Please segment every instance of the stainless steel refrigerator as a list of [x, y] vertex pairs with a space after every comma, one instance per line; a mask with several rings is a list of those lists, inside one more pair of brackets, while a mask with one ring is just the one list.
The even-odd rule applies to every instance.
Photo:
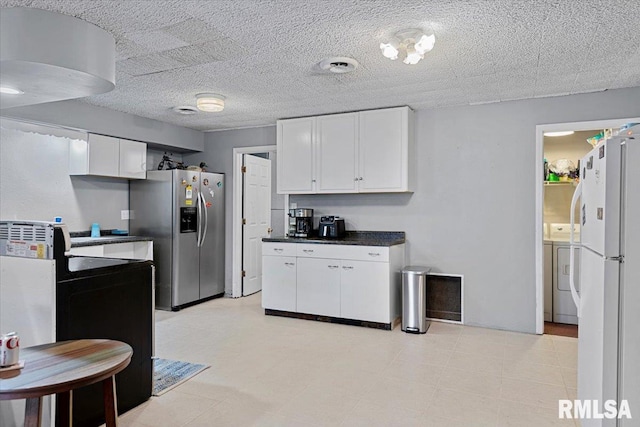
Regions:
[[[573, 197], [571, 214], [573, 223], [574, 207], [580, 198], [579, 206], [581, 231], [579, 243], [571, 243], [580, 248], [580, 294], [575, 289], [575, 259], [570, 262], [571, 292], [577, 307], [579, 329], [577, 398], [589, 402], [594, 401], [599, 414], [607, 413], [613, 417], [592, 416], [582, 420], [582, 426], [637, 426], [640, 415], [640, 223], [640, 124], [624, 130], [590, 151], [580, 162], [580, 182]], [[615, 418], [615, 412], [606, 410], [606, 400], [620, 411], [627, 404], [634, 419]]]
[[183, 170], [147, 171], [147, 180], [130, 181], [130, 234], [152, 237], [154, 246], [154, 262], [156, 266], [156, 307], [165, 310], [178, 310], [185, 306], [224, 294], [224, 241], [225, 237], [224, 218], [224, 174]]

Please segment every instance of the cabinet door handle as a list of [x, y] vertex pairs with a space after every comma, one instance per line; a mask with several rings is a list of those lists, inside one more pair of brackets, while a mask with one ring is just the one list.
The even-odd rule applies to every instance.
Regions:
[[351, 266], [343, 266], [342, 268], [346, 270], [351, 270], [355, 267]]
[[368, 255], [374, 257], [380, 256], [380, 253], [369, 252]]
[[290, 267], [295, 265], [295, 263], [289, 262], [285, 262], [284, 264], [285, 266], [289, 266]]
[[363, 177], [359, 177], [359, 181], [362, 181], [363, 179]]
[[328, 268], [332, 269], [336, 269], [340, 267], [337, 265], [328, 265]]
[[355, 176], [354, 181], [359, 181], [359, 179], [360, 178], [356, 177]]
[[314, 251], [315, 250], [307, 249], [303, 249], [303, 252], [306, 253], [313, 253]]
[[273, 248], [274, 251], [279, 253], [283, 251], [283, 248]]

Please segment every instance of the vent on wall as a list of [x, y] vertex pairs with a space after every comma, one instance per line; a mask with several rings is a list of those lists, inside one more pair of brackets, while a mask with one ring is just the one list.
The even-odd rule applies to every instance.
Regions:
[[431, 273], [427, 275], [427, 290], [426, 294], [427, 304], [427, 318], [435, 320], [440, 320], [449, 321], [457, 323], [464, 323], [463, 308], [463, 275], [451, 275], [435, 273]]

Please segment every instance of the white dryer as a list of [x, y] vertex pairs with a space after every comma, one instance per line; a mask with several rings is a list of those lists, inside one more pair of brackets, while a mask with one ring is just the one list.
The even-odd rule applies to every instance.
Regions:
[[[549, 238], [553, 243], [553, 322], [557, 323], [574, 324], [578, 324], [577, 311], [576, 307], [571, 295], [569, 275], [570, 245], [569, 241], [570, 235], [570, 224], [551, 223], [549, 233]], [[579, 270], [580, 248], [574, 248], [575, 254], [575, 263], [576, 267], [575, 271], [576, 289], [580, 293], [579, 274]], [[574, 240], [579, 241], [579, 225], [575, 225]]]

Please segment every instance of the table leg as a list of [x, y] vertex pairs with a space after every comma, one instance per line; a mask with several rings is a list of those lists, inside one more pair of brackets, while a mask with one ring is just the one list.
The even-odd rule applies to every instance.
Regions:
[[25, 422], [25, 427], [41, 427], [42, 409], [42, 397], [35, 397], [26, 399]]
[[65, 426], [72, 427], [72, 413], [73, 415], [72, 406], [72, 390], [68, 390], [70, 391], [59, 393], [57, 394], [58, 406], [61, 409], [58, 418], [60, 422], [59, 426]]
[[117, 427], [117, 420], [118, 416], [117, 411], [117, 399], [115, 383], [115, 376], [112, 376], [102, 381], [103, 387], [103, 392], [105, 415], [105, 419], [106, 427]]

